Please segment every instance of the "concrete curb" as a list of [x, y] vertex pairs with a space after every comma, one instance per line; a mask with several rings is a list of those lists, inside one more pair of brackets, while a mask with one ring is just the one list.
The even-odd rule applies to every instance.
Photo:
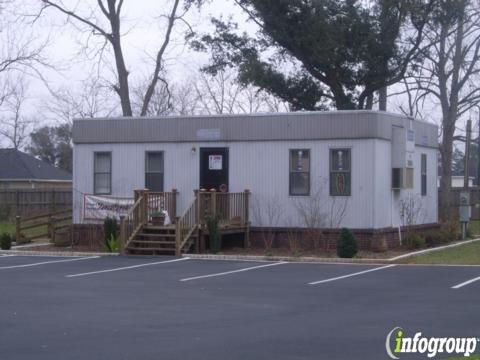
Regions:
[[412, 252], [391, 258], [383, 259], [351, 258], [353, 259], [343, 258], [328, 258], [306, 257], [280, 256], [264, 256], [242, 255], [224, 255], [202, 254], [184, 254], [184, 256], [193, 259], [216, 260], [230, 260], [253, 261], [281, 261], [294, 262], [317, 263], [355, 264], [391, 264], [402, 263], [398, 261], [419, 255], [425, 254], [459, 246], [475, 242], [480, 241], [480, 237], [472, 240], [461, 241], [446, 245], [428, 249]]
[[229, 260], [252, 261], [284, 261], [289, 262], [312, 263], [326, 263], [349, 264], [384, 264], [391, 263], [386, 259], [370, 259], [354, 258], [350, 259], [346, 258], [329, 258], [307, 257], [279, 256], [263, 256], [241, 255], [224, 255], [202, 254], [184, 254], [183, 256], [193, 259], [214, 260]]
[[108, 253], [86, 252], [64, 251], [43, 251], [11, 250], [0, 250], [0, 255], [13, 255], [34, 256], [57, 257], [77, 257], [100, 256], [118, 256], [118, 253]]

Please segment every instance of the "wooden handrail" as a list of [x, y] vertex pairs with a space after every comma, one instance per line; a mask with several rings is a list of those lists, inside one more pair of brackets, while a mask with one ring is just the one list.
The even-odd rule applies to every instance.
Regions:
[[135, 196], [136, 200], [132, 207], [128, 211], [125, 217], [121, 217], [120, 228], [120, 246], [123, 251], [129, 244], [129, 242], [133, 240], [137, 234], [148, 221], [147, 204], [147, 197], [146, 192], [142, 190]]
[[176, 256], [180, 256], [182, 248], [183, 248], [190, 237], [193, 233], [198, 227], [198, 220], [197, 203], [198, 199], [196, 195], [195, 197], [191, 202], [184, 212], [181, 217], [175, 219], [175, 223], [176, 229], [175, 234]]

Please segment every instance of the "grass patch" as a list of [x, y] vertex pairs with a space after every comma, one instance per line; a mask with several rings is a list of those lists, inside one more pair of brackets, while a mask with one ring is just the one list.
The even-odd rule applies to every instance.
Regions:
[[0, 234], [7, 233], [14, 235], [15, 231], [15, 225], [10, 223], [0, 223]]
[[480, 220], [473, 220], [469, 222], [469, 228], [470, 232], [474, 235], [480, 235]]
[[435, 264], [470, 265], [480, 265], [480, 242], [474, 242], [451, 248], [437, 251], [421, 255], [406, 259], [405, 262], [411, 264]]

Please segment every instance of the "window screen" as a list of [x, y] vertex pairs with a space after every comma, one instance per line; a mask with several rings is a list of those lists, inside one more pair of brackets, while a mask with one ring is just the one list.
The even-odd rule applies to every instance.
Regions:
[[94, 155], [94, 193], [96, 194], [111, 195], [111, 152], [95, 152]]
[[164, 192], [164, 175], [163, 171], [164, 167], [164, 163], [163, 152], [146, 152], [145, 169], [145, 187], [151, 191], [158, 192]]
[[351, 196], [351, 149], [330, 149], [330, 196]]
[[290, 151], [290, 158], [289, 181], [289, 196], [308, 196], [310, 193], [310, 150], [306, 149], [294, 149]]

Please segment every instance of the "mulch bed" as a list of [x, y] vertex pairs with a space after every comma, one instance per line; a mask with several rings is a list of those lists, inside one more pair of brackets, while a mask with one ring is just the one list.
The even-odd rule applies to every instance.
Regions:
[[[315, 250], [304, 250], [304, 249], [294, 252], [287, 248], [273, 248], [269, 250], [265, 250], [264, 248], [231, 248], [227, 249], [223, 249], [219, 254], [226, 255], [240, 255], [263, 256], [281, 256], [304, 257], [333, 258], [337, 258], [337, 254], [333, 251], [329, 252], [322, 251], [321, 249]], [[390, 250], [385, 252], [359, 251], [356, 256], [356, 258], [372, 259], [386, 259], [405, 254], [413, 250], [400, 250]]]

